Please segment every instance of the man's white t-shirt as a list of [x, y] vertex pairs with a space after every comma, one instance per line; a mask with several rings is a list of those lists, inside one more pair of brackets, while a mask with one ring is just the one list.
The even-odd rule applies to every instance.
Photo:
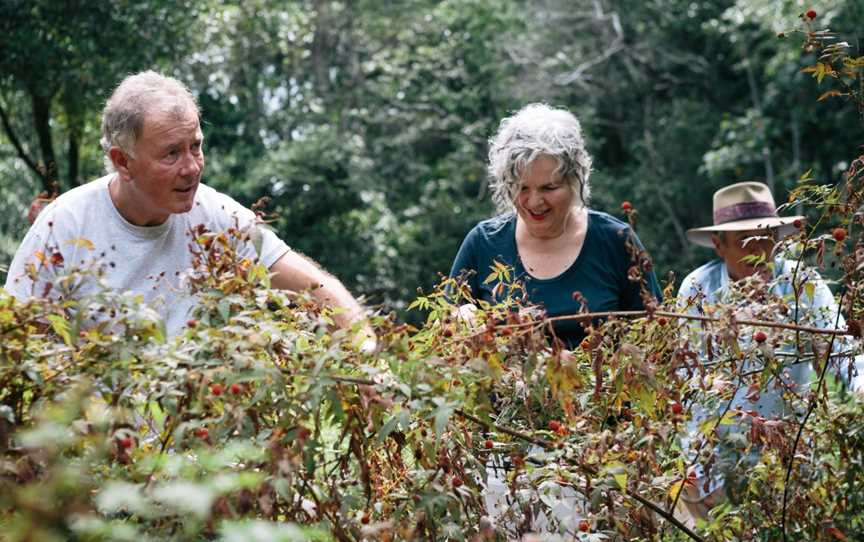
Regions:
[[[241, 231], [256, 227], [260, 233], [260, 255], [252, 242], [238, 244], [238, 255], [269, 267], [291, 249], [271, 231], [257, 225], [255, 214], [229, 197], [203, 184], [198, 186], [193, 207], [188, 213], [170, 215], [166, 222], [158, 226], [144, 227], [133, 225], [123, 218], [111, 199], [108, 188], [115, 176], [111, 174], [62, 194], [42, 211], [20, 245], [10, 266], [5, 285], [7, 291], [18, 299], [46, 295], [46, 285], [61, 268], [103, 266], [105, 281], [112, 290], [133, 292], [143, 295], [145, 303], [164, 318], [168, 337], [182, 333], [195, 300], [183, 283], [192, 263], [193, 230], [202, 224], [209, 232], [223, 232], [233, 227]], [[100, 288], [95, 281], [85, 282], [77, 296], [86, 296]], [[40, 270], [35, 285], [26, 272], [27, 263], [32, 263]]]

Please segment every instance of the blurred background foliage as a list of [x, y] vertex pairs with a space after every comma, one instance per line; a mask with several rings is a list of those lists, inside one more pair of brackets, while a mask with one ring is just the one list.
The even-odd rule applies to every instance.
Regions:
[[204, 181], [247, 204], [268, 196], [273, 226], [290, 245], [316, 259], [374, 305], [403, 310], [420, 288], [427, 292], [449, 268], [461, 240], [475, 222], [492, 214], [485, 172], [486, 142], [502, 117], [528, 102], [543, 101], [571, 109], [583, 122], [595, 164], [592, 207], [620, 216], [620, 201], [631, 201], [640, 214], [636, 229], [653, 257], [660, 278], [673, 271], [678, 279], [712, 254], [685, 242], [685, 229], [710, 223], [712, 192], [737, 180], [763, 180], [774, 187], [779, 203], [807, 169], [818, 182], [837, 183], [864, 138], [855, 105], [836, 100], [816, 104], [822, 89], [800, 68], [813, 61], [794, 36], [777, 36], [800, 24], [798, 13], [811, 8], [818, 12], [817, 25], [837, 31], [857, 48], [864, 7], [858, 0], [817, 1], [737, 0], [392, 0], [327, 0], [165, 1], [1, 0], [0, 23], [0, 277], [24, 232], [29, 201], [56, 182], [62, 191], [100, 176], [99, 115], [107, 95], [126, 73], [151, 68], [175, 75], [189, 85], [202, 104], [208, 163]]

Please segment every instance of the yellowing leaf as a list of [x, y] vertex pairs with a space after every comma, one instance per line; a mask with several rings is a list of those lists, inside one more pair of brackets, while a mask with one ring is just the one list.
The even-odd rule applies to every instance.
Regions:
[[95, 249], [95, 245], [88, 239], [81, 237], [79, 238], [71, 239], [66, 241], [66, 245], [67, 244], [74, 246], [77, 248], [85, 248], [91, 251]]
[[673, 483], [670, 487], [668, 494], [671, 499], [675, 500], [683, 488], [684, 484], [684, 480], [680, 480]]
[[486, 357], [486, 359], [490, 373], [495, 379], [500, 378], [503, 371], [502, 361], [498, 353], [492, 353]]
[[627, 484], [628, 474], [625, 465], [618, 461], [613, 461], [603, 466], [603, 472], [610, 474], [619, 486], [620, 488], [625, 489]]
[[854, 68], [859, 68], [864, 67], [864, 56], [860, 56], [858, 57], [850, 57], [844, 58], [843, 62], [847, 67]]
[[624, 471], [619, 473], [615, 473], [613, 476], [616, 481], [621, 489], [626, 489], [627, 485], [627, 475], [626, 471]]
[[832, 68], [828, 65], [819, 61], [817, 64], [808, 67], [801, 70], [806, 73], [812, 73], [814, 78], [816, 79], [818, 83], [821, 83], [825, 76], [829, 75], [833, 76], [835, 73]]
[[817, 101], [822, 101], [830, 97], [836, 97], [845, 96], [848, 94], [835, 90], [829, 90], [820, 95]]
[[54, 315], [49, 315], [47, 318], [51, 324], [52, 329], [63, 339], [66, 345], [71, 345], [72, 341], [68, 328], [68, 321], [61, 316], [56, 314]]
[[809, 281], [805, 283], [805, 293], [809, 301], [814, 300], [815, 296], [815, 285], [813, 281]]
[[708, 419], [700, 424], [699, 430], [701, 434], [708, 435], [713, 432], [716, 427], [732, 425], [736, 424], [736, 419], [737, 413], [728, 410], [720, 419], [713, 417]]

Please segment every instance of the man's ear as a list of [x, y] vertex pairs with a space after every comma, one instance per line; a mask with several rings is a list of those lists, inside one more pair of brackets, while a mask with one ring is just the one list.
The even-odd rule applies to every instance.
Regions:
[[113, 165], [121, 180], [131, 180], [131, 175], [128, 168], [129, 164], [129, 157], [119, 146], [113, 146], [108, 150], [108, 155]]
[[715, 234], [711, 234], [711, 239], [715, 249], [715, 251], [719, 258], [724, 259], [725, 249], [725, 245], [723, 239], [719, 235]]

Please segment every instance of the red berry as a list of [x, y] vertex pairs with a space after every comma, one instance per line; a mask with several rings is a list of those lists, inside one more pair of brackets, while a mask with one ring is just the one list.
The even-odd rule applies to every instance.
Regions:
[[801, 229], [803, 225], [803, 223], [801, 219], [795, 219], [793, 222], [793, 226], [798, 229]]
[[63, 255], [59, 252], [55, 252], [50, 256], [50, 260], [51, 264], [58, 266], [63, 264], [64, 260], [64, 259]]
[[806, 16], [811, 20], [816, 18], [817, 16], [818, 15], [816, 11], [812, 9], [811, 9], [806, 12]]
[[118, 443], [120, 447], [124, 449], [128, 449], [132, 447], [134, 443], [133, 439], [131, 437], [127, 436], [120, 439], [119, 439]]
[[590, 525], [588, 521], [584, 520], [583, 520], [579, 522], [578, 527], [581, 532], [588, 532], [590, 529]]
[[758, 343], [764, 343], [767, 339], [767, 334], [762, 331], [758, 331], [753, 336], [754, 340]]
[[842, 242], [845, 240], [846, 236], [846, 230], [843, 228], [835, 228], [832, 233], [833, 238], [838, 242]]
[[549, 422], [548, 426], [550, 430], [554, 432], [558, 432], [560, 430], [561, 426], [560, 422], [556, 420], [553, 420]]
[[449, 327], [444, 329], [443, 334], [444, 337], [449, 338], [453, 336], [453, 330]]
[[668, 319], [665, 317], [661, 317], [663, 316], [659, 317], [658, 316], [657, 321], [658, 325], [662, 326], [666, 326], [668, 323]]
[[370, 522], [370, 517], [368, 514], [364, 514], [361, 518], [361, 523], [365, 525], [369, 524]]
[[211, 386], [211, 394], [215, 396], [220, 396], [222, 393], [222, 387], [220, 384], [216, 383]]
[[200, 427], [195, 430], [195, 434], [198, 438], [203, 439], [207, 439], [209, 435], [209, 430], [205, 427]]
[[623, 201], [621, 204], [621, 209], [625, 211], [628, 211], [632, 209], [632, 204], [628, 201]]
[[672, 413], [676, 415], [680, 415], [683, 411], [683, 407], [680, 403], [676, 401], [671, 405], [671, 409]]
[[188, 319], [186, 325], [187, 323], [187, 327], [191, 328], [195, 328], [198, 324], [198, 321], [194, 319]]
[[452, 484], [454, 488], [457, 488], [464, 484], [461, 478], [457, 476], [454, 476], [452, 480]]
[[583, 350], [590, 350], [592, 349], [592, 345], [589, 339], [587, 338], [586, 338], [581, 341], [580, 345]]
[[230, 385], [230, 392], [235, 395], [239, 395], [243, 390], [241, 385], [234, 383]]
[[484, 443], [484, 447], [489, 450], [493, 449], [494, 445], [494, 443], [491, 439], [487, 439]]

